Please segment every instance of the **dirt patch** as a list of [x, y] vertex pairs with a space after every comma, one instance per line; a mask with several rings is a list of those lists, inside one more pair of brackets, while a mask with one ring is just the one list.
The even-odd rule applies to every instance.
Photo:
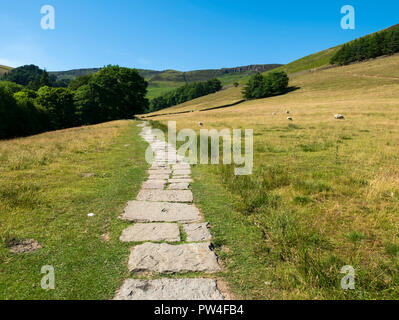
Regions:
[[105, 233], [101, 235], [101, 239], [106, 242], [110, 241], [111, 237], [110, 233], [108, 232], [106, 233]]
[[35, 240], [33, 239], [25, 239], [27, 240], [17, 241], [9, 245], [9, 249], [11, 253], [17, 254], [21, 254], [26, 253], [33, 252], [43, 247]]

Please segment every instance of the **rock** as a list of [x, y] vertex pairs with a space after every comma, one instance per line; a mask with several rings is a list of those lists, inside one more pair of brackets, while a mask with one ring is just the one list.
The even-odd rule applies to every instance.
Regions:
[[188, 190], [189, 188], [189, 183], [185, 182], [177, 182], [179, 183], [174, 183], [170, 184], [169, 188], [167, 189], [170, 190]]
[[335, 117], [333, 118], [341, 120], [345, 119], [345, 117], [344, 116], [340, 114], [337, 114], [333, 116]]
[[118, 291], [114, 299], [115, 300], [223, 300], [223, 297], [217, 287], [217, 282], [212, 279], [199, 278], [191, 279], [164, 279], [148, 280], [128, 279], [124, 281], [123, 285]]
[[174, 170], [173, 173], [174, 176], [186, 175], [190, 175], [191, 174], [191, 170], [189, 169], [184, 169], [182, 170]]
[[128, 267], [131, 272], [147, 272], [170, 273], [197, 272], [216, 272], [221, 270], [214, 252], [210, 250], [210, 243], [196, 243], [176, 245], [164, 244], [166, 243], [156, 244], [147, 242], [132, 248], [129, 259]]
[[175, 179], [190, 179], [191, 181], [191, 176], [189, 175], [176, 175], [178, 176], [172, 175], [172, 178], [168, 180]]
[[169, 168], [165, 167], [166, 168], [150, 169], [149, 168], [148, 173], [151, 175], [169, 175], [171, 174], [171, 170]]
[[151, 201], [172, 202], [193, 202], [193, 196], [191, 190], [141, 190], [137, 196], [137, 200], [142, 201]]
[[190, 178], [186, 178], [174, 177], [176, 178], [172, 178], [167, 181], [170, 183], [184, 183], [182, 182], [190, 183], [194, 181]]
[[176, 242], [180, 241], [180, 233], [178, 224], [166, 223], [139, 223], [125, 229], [122, 234], [120, 238], [121, 242], [130, 242], [153, 241], [161, 241]]
[[187, 234], [187, 241], [209, 241], [212, 237], [208, 229], [208, 223], [194, 223], [190, 224], [184, 224], [183, 227], [184, 232]]
[[138, 201], [129, 201], [121, 218], [129, 221], [138, 222], [193, 222], [201, 220], [201, 216], [199, 210], [195, 206], [187, 204], [179, 203], [156, 202]]
[[166, 180], [149, 180], [145, 182], [144, 182], [142, 186], [142, 189], [159, 189], [163, 190], [166, 184]]
[[190, 169], [190, 165], [187, 163], [178, 163], [180, 164], [176, 164], [172, 166], [173, 170], [183, 170]]
[[169, 179], [170, 175], [168, 174], [152, 174], [150, 173], [149, 177], [148, 175], [148, 180], [165, 180]]

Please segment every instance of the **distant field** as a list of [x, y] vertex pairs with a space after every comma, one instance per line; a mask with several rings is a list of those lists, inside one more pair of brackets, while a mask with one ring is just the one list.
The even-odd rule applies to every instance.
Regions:
[[7, 66], [0, 65], [0, 75], [2, 75], [6, 73], [12, 69], [11, 67], [7, 67]]
[[[138, 135], [139, 131], [134, 121], [115, 121], [97, 125], [50, 132], [26, 138], [15, 139], [8, 141], [0, 141], [0, 299], [111, 299], [122, 282], [129, 274], [126, 265], [130, 245], [119, 241], [119, 237], [122, 231], [128, 224], [117, 218], [122, 212], [127, 201], [135, 198], [146, 175], [147, 164], [144, 158], [146, 145]], [[43, 247], [33, 253], [15, 254], [9, 251], [10, 246], [26, 239], [36, 239]], [[55, 290], [43, 290], [39, 284], [44, 275], [39, 272], [44, 265], [53, 265], [55, 272]], [[94, 213], [94, 217], [88, 217], [88, 213]]]
[[[194, 169], [195, 178], [194, 191], [195, 201], [211, 224], [217, 252], [226, 268], [226, 276], [235, 294], [245, 299], [399, 299], [399, 168], [399, 54], [352, 65], [291, 75], [290, 86], [300, 88], [282, 96], [245, 102], [235, 106], [206, 112], [196, 112], [151, 118], [165, 123], [169, 120], [177, 120], [178, 129], [189, 128], [199, 130], [198, 121], [204, 122], [203, 128], [254, 128], [254, 174], [246, 177], [235, 177], [230, 166], [197, 165]], [[240, 88], [232, 88], [162, 111], [199, 110], [206, 106], [216, 106], [240, 99]], [[356, 289], [345, 291], [340, 288], [341, 268], [346, 265], [354, 266], [356, 274]], [[303, 65], [320, 66], [330, 53], [324, 52], [308, 63], [303, 59]], [[341, 121], [333, 119], [336, 113], [342, 113], [346, 119]], [[285, 110], [289, 110], [294, 121], [287, 121]], [[295, 71], [302, 71], [299, 64], [288, 68]]]

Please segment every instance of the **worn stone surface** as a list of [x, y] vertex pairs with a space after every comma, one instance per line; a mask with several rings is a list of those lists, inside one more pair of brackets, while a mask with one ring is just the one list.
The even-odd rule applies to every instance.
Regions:
[[185, 182], [186, 183], [190, 183], [194, 181], [190, 178], [181, 178], [179, 177], [175, 178], [177, 177], [169, 179], [168, 178], [168, 182], [171, 183], [181, 183]]
[[148, 177], [148, 180], [165, 180], [169, 179], [170, 175], [168, 174], [152, 174], [150, 173]]
[[197, 278], [193, 279], [167, 279], [148, 280], [128, 279], [127, 278], [113, 300], [223, 300], [223, 297], [217, 287], [217, 282], [212, 279]]
[[188, 190], [189, 188], [189, 183], [185, 182], [176, 182], [178, 183], [174, 183], [170, 184], [169, 188], [167, 189], [172, 190]]
[[169, 168], [165, 167], [166, 168], [150, 169], [149, 168], [148, 173], [151, 175], [169, 175], [171, 174], [171, 170]]
[[173, 173], [174, 176], [186, 175], [190, 175], [191, 174], [191, 170], [189, 169], [181, 169], [179, 170], [174, 170]]
[[190, 169], [190, 165], [187, 163], [178, 163], [180, 164], [176, 164], [172, 166], [173, 170], [181, 170]]
[[196, 243], [176, 245], [164, 244], [145, 243], [132, 248], [129, 259], [128, 267], [131, 272], [146, 272], [171, 273], [194, 272], [216, 272], [221, 270], [214, 252], [210, 250], [210, 243]]
[[166, 184], [166, 180], [147, 180], [149, 181], [145, 181], [142, 186], [142, 189], [164, 189], [164, 188]]
[[138, 201], [129, 201], [122, 216], [123, 219], [135, 222], [192, 222], [199, 221], [201, 218], [199, 210], [194, 206], [189, 204], [179, 203], [156, 202]]
[[193, 202], [193, 196], [191, 190], [141, 190], [137, 196], [137, 200], [142, 201], [159, 201], [164, 202], [162, 201], [169, 202]]
[[178, 224], [166, 223], [138, 223], [132, 226], [131, 226], [124, 230], [120, 238], [121, 242], [129, 242], [152, 241], [162, 241], [175, 242], [180, 241], [180, 233]]
[[180, 175], [175, 176], [177, 175], [171, 175], [173, 176], [169, 179], [191, 179], [191, 176], [189, 175], [184, 175], [178, 176]]
[[208, 223], [194, 223], [190, 224], [185, 224], [183, 225], [183, 229], [187, 236], [186, 240], [189, 241], [209, 241], [212, 237], [207, 226], [208, 226]]

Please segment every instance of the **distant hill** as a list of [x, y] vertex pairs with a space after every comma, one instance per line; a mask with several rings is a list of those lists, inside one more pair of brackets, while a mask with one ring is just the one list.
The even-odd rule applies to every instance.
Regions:
[[0, 75], [2, 75], [13, 69], [12, 67], [11, 67], [0, 65]]
[[[148, 97], [151, 98], [158, 96], [170, 90], [191, 82], [201, 81], [205, 81], [213, 78], [217, 78], [221, 80], [223, 85], [227, 85], [232, 84], [236, 81], [241, 81], [253, 74], [257, 72], [264, 72], [283, 66], [279, 64], [262, 64], [258, 65], [253, 65], [230, 68], [199, 70], [185, 72], [173, 70], [156, 71], [154, 70], [138, 69], [139, 73], [149, 82], [149, 92]], [[94, 73], [100, 70], [100, 68], [93, 68], [89, 69], [78, 69], [66, 71], [54, 72], [49, 73], [56, 76], [57, 80], [66, 79], [75, 79], [76, 77]]]

